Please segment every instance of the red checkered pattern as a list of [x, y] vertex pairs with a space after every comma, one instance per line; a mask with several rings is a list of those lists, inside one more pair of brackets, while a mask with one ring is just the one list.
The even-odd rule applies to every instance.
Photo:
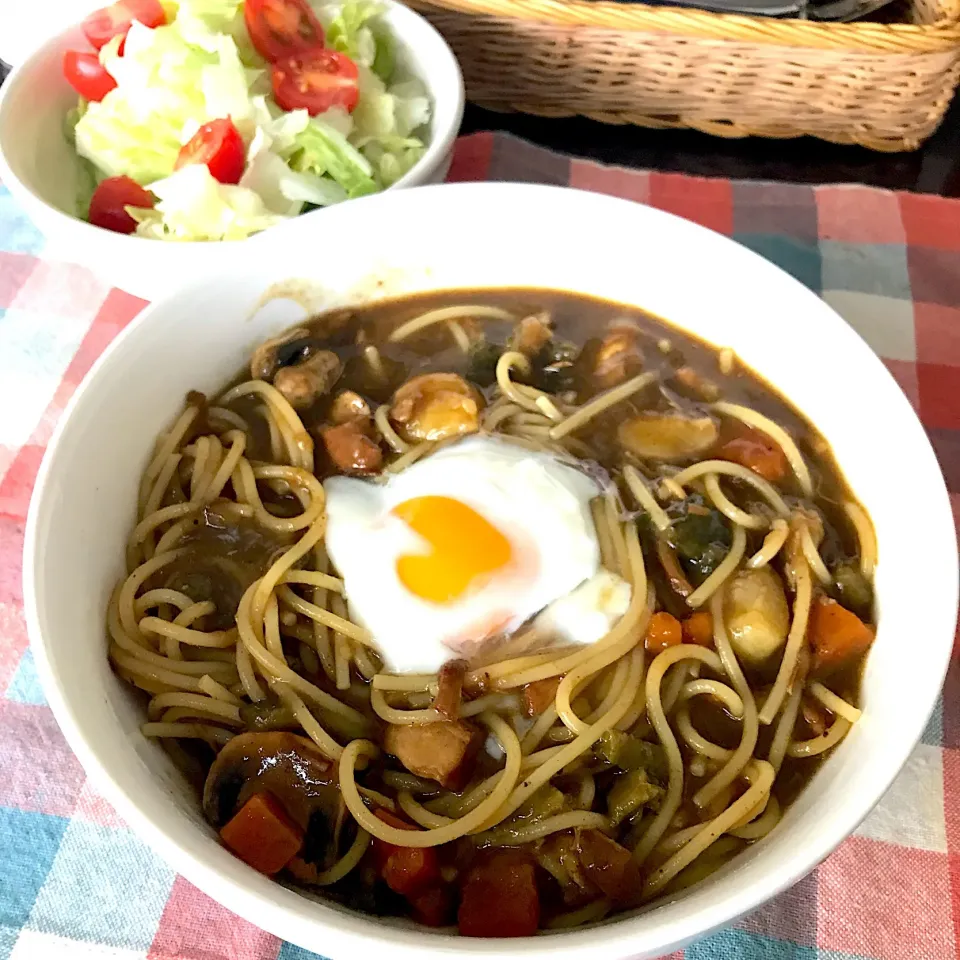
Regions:
[[[100, 960], [308, 960], [313, 956], [234, 916], [177, 877], [140, 844], [92, 787], [56, 727], [37, 682], [23, 622], [20, 566], [24, 523], [32, 485], [52, 430], [79, 381], [109, 342], [142, 308], [143, 302], [108, 287], [79, 268], [43, 259], [42, 244], [0, 186], [0, 561], [0, 960]], [[720, 181], [610, 168], [553, 154], [505, 135], [478, 134], [458, 142], [451, 180], [501, 179], [559, 183], [649, 203], [732, 236], [783, 266], [832, 304], [884, 358], [926, 425], [960, 514], [960, 202], [856, 187], [812, 187]], [[735, 957], [780, 960], [942, 960], [960, 953], [960, 657], [952, 666], [941, 706], [902, 775], [860, 831], [799, 885], [732, 927], [675, 954], [672, 960], [718, 960]]]

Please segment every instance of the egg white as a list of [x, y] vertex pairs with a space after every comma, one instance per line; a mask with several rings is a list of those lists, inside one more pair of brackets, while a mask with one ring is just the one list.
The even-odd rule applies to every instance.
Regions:
[[[498, 612], [509, 611], [508, 633], [598, 572], [601, 557], [588, 502], [601, 492], [596, 480], [550, 454], [532, 452], [502, 439], [474, 436], [445, 448], [381, 483], [338, 476], [326, 480], [327, 514], [326, 546], [330, 559], [342, 578], [351, 617], [371, 632], [389, 670], [396, 672], [434, 672], [459, 654], [449, 644]], [[429, 546], [390, 510], [409, 499], [431, 495], [451, 497], [471, 507], [512, 541], [515, 551], [533, 549], [536, 559], [536, 575], [523, 581], [495, 574], [486, 585], [449, 604], [431, 603], [412, 594], [397, 578], [396, 561], [401, 554], [429, 552]]]

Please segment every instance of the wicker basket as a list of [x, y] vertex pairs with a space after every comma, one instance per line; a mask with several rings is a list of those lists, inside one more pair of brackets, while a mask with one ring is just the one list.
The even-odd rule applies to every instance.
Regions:
[[470, 100], [488, 108], [554, 117], [583, 115], [603, 122], [661, 128], [691, 128], [726, 137], [754, 135], [782, 138], [804, 135], [891, 152], [917, 148], [936, 129], [952, 97], [960, 72], [960, 0], [912, 0], [907, 22], [832, 24], [715, 14], [702, 11], [591, 0], [407, 0], [439, 28], [461, 61]]

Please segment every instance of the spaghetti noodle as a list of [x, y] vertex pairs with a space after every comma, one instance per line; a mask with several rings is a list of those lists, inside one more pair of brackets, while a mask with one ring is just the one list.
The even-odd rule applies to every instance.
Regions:
[[[364, 885], [391, 883], [383, 865], [389, 851], [438, 850], [436, 885], [507, 849], [553, 875], [560, 900], [545, 908], [542, 926], [567, 929], [694, 882], [774, 829], [790, 797], [780, 791], [783, 770], [808, 771], [846, 736], [861, 714], [855, 703], [857, 659], [828, 674], [813, 629], [822, 629], [824, 605], [835, 603], [837, 563], [855, 564], [868, 592], [878, 550], [869, 517], [835, 478], [836, 495], [818, 500], [812, 473], [791, 430], [746, 404], [732, 385], [746, 374], [730, 357], [687, 342], [703, 377], [721, 380], [710, 404], [679, 391], [674, 379], [679, 331], [661, 352], [662, 326], [640, 316], [633, 328], [610, 313], [611, 340], [592, 351], [561, 342], [552, 328], [532, 348], [512, 334], [488, 357], [494, 332], [529, 316], [505, 294], [460, 304], [439, 298], [426, 309], [359, 323], [340, 384], [370, 399], [362, 435], [377, 448], [383, 476], [401, 474], [454, 440], [447, 436], [412, 437], [390, 413], [397, 369], [417, 355], [429, 373], [431, 351], [484, 389], [477, 429], [560, 459], [592, 475], [602, 489], [589, 510], [601, 564], [631, 588], [627, 608], [593, 644], [559, 642], [534, 622], [451, 672], [393, 674], [384, 669], [378, 640], [351, 610], [349, 588], [327, 557], [325, 476], [333, 470], [321, 439], [327, 401], [296, 407], [274, 382], [241, 379], [209, 403], [197, 394], [156, 444], [138, 491], [138, 515], [126, 550], [128, 570], [109, 600], [109, 657], [118, 674], [147, 695], [145, 736], [177, 742], [182, 755], [222, 766], [233, 750], [249, 766], [254, 744], [281, 743], [324, 772], [339, 803], [324, 811], [323, 852], [317, 855], [316, 804], [288, 809], [306, 839], [287, 869], [294, 878], [352, 902]], [[676, 421], [690, 403], [689, 415], [737, 422], [768, 455], [762, 467], [725, 458], [715, 447], [658, 462], [620, 445], [615, 425], [624, 418], [665, 412]], [[487, 742], [460, 780], [392, 760], [390, 738], [438, 730], [445, 723]], [[772, 572], [789, 612], [788, 623], [760, 663], [751, 639], [773, 633], [761, 598], [746, 620], [735, 617], [733, 580]], [[616, 848], [621, 877], [634, 877], [632, 894], [601, 882], [596, 852]], [[591, 365], [617, 362], [619, 379], [585, 388]], [[643, 365], [642, 336], [652, 337], [654, 369]], [[300, 789], [271, 787], [282, 804]], [[265, 756], [263, 769], [283, 762], [279, 753]], [[797, 416], [778, 400], [790, 424]]]

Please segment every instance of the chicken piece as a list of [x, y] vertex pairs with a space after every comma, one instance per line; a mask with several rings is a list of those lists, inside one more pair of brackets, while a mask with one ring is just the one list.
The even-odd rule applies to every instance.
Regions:
[[556, 676], [526, 684], [523, 689], [523, 703], [525, 716], [532, 718], [541, 714], [554, 702], [561, 677]]
[[438, 689], [434, 701], [434, 709], [447, 720], [458, 720], [461, 705], [463, 684], [467, 668], [467, 661], [457, 659], [444, 664], [438, 674]]
[[529, 358], [534, 358], [551, 340], [553, 333], [552, 322], [549, 313], [543, 311], [522, 318], [516, 325], [507, 345], [507, 349], [521, 352]]
[[633, 322], [625, 319], [612, 322], [601, 343], [596, 355], [593, 373], [594, 382], [599, 389], [605, 390], [616, 386], [639, 373], [643, 366], [644, 356], [640, 345], [641, 331]]
[[459, 789], [469, 780], [475, 758], [484, 740], [484, 734], [480, 729], [463, 720], [418, 724], [388, 725], [384, 740], [385, 750], [399, 759], [406, 769], [414, 774], [435, 780], [448, 789]]
[[354, 420], [323, 428], [320, 432], [321, 438], [331, 460], [340, 472], [350, 474], [368, 474], [378, 472], [382, 466], [383, 454], [378, 442], [370, 436], [371, 431], [365, 420]]
[[456, 374], [446, 373], [435, 373], [412, 377], [396, 391], [389, 417], [403, 438], [413, 442], [424, 440], [438, 441], [450, 437], [475, 433], [479, 428], [479, 414], [484, 402], [479, 391]]
[[274, 375], [274, 385], [295, 409], [300, 410], [306, 409], [332, 388], [341, 375], [342, 365], [338, 356], [331, 351], [320, 350], [292, 366], [283, 366]]

